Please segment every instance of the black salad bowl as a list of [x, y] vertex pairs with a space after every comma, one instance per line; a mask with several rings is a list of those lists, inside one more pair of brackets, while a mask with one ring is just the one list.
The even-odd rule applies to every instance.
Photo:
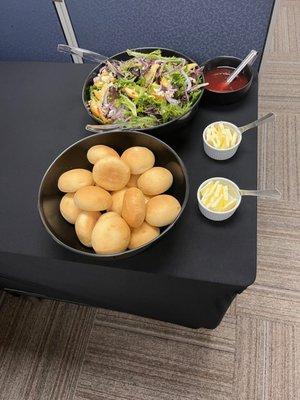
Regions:
[[[167, 133], [171, 133], [175, 130], [181, 127], [186, 125], [195, 115], [199, 107], [200, 100], [203, 94], [204, 90], [202, 90], [197, 100], [189, 110], [182, 116], [165, 123], [157, 125], [152, 127], [147, 128], [135, 129], [138, 131], [142, 131], [157, 136], [164, 135]], [[104, 64], [100, 64], [91, 71], [87, 77], [84, 83], [82, 93], [82, 98], [83, 104], [88, 114], [99, 124], [99, 120], [92, 114], [88, 106], [89, 96], [89, 88], [93, 83], [93, 78], [97, 76], [99, 70]], [[155, 50], [161, 50], [162, 56], [170, 57], [174, 56], [186, 59], [190, 63], [198, 63], [189, 57], [181, 53], [174, 50], [164, 48], [156, 47], [143, 47], [139, 48], [131, 49], [137, 51], [147, 53], [151, 52]], [[107, 60], [113, 59], [121, 61], [125, 61], [131, 58], [126, 51], [114, 55]], [[204, 78], [202, 74], [203, 83], [204, 82]]]

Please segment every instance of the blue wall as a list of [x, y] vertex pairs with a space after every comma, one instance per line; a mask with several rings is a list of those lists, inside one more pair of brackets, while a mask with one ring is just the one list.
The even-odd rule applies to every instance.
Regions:
[[88, 0], [82, 1], [66, 0], [67, 5], [80, 46], [86, 48], [97, 51], [106, 55], [111, 55], [130, 47], [149, 46], [157, 46], [173, 48], [183, 52], [200, 62], [212, 57], [225, 54], [243, 57], [252, 49], [263, 50], [273, 4], [274, 0], [106, 0]]
[[[173, 48], [183, 52], [201, 62], [216, 55], [226, 54], [244, 57], [252, 47], [262, 52], [267, 32], [274, 0], [65, 0], [79, 44], [82, 47], [97, 51], [108, 56], [130, 47], [149, 46], [157, 46]], [[0, 0], [0, 60], [33, 60], [70, 62], [70, 56], [61, 54], [56, 51], [57, 44], [65, 41], [52, 0]]]
[[51, 0], [0, 0], [0, 60], [29, 61], [35, 60], [40, 61], [70, 61], [70, 57], [58, 53], [56, 49], [58, 43], [65, 43], [65, 39], [53, 4]]

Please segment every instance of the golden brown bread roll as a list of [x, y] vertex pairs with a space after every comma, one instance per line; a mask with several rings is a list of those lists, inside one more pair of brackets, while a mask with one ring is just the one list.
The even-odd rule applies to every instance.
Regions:
[[147, 171], [142, 174], [138, 179], [138, 188], [141, 189], [144, 194], [149, 195], [157, 195], [163, 193], [168, 190], [171, 186], [173, 182], [173, 177], [171, 173], [168, 169], [161, 167], [153, 167]]
[[144, 221], [140, 227], [132, 229], [131, 234], [131, 238], [129, 244], [129, 249], [132, 249], [140, 247], [146, 244], [154, 239], [159, 236], [160, 232], [160, 228], [154, 227], [150, 225], [146, 222]]
[[85, 169], [73, 169], [64, 173], [59, 177], [58, 182], [58, 186], [59, 190], [66, 193], [71, 192], [75, 192], [79, 189], [86, 186], [93, 185], [94, 181], [93, 182], [93, 177], [91, 172]]
[[94, 146], [93, 146], [88, 150], [87, 155], [88, 161], [92, 164], [94, 164], [99, 160], [105, 157], [109, 156], [113, 156], [119, 158], [119, 156], [117, 152], [112, 148], [108, 146], [104, 145], [96, 145]]
[[101, 211], [106, 210], [111, 207], [112, 203], [112, 197], [109, 192], [97, 186], [87, 186], [80, 189], [75, 193], [74, 198], [75, 204], [81, 209], [85, 211]]
[[74, 224], [78, 216], [81, 211], [77, 206], [74, 201], [74, 194], [72, 193], [66, 193], [62, 198], [60, 202], [60, 211], [63, 218], [67, 220], [69, 223]]
[[97, 211], [81, 211], [78, 216], [75, 223], [75, 230], [78, 238], [82, 244], [88, 247], [92, 247], [91, 242], [91, 237], [93, 229], [101, 214]]
[[130, 168], [131, 174], [136, 175], [141, 174], [153, 167], [155, 162], [155, 157], [152, 151], [145, 147], [138, 146], [134, 146], [129, 148], [122, 153], [121, 159], [128, 164]]
[[122, 216], [129, 226], [135, 228], [139, 227], [143, 222], [145, 218], [146, 206], [144, 196], [140, 189], [132, 187], [132, 188], [127, 189], [124, 195], [123, 201]]
[[108, 211], [113, 211], [119, 214], [120, 216], [122, 213], [123, 203], [124, 195], [127, 189], [127, 187], [125, 188], [111, 193], [112, 199], [112, 204]]
[[113, 254], [125, 251], [127, 249], [130, 239], [131, 232], [129, 227], [123, 218], [119, 216], [112, 216], [108, 217], [104, 215], [100, 217], [95, 226], [92, 233], [92, 239], [91, 237], [92, 246], [96, 253], [101, 254]]
[[126, 186], [129, 188], [132, 187], [137, 187], [137, 181], [140, 176], [141, 175], [131, 175], [129, 180]]
[[153, 196], [149, 196], [144, 194], [145, 203], [147, 204], [148, 202]]
[[121, 216], [117, 213], [113, 211], [109, 211], [101, 215], [102, 221], [108, 218], [115, 217], [119, 217]]
[[119, 158], [108, 156], [97, 161], [93, 168], [93, 177], [96, 183], [96, 184], [109, 191], [116, 191], [121, 189], [125, 187], [128, 182], [130, 178], [130, 170], [127, 164]]
[[170, 195], [159, 195], [154, 197], [149, 200], [146, 206], [146, 220], [150, 225], [158, 227], [162, 227], [168, 225], [174, 221], [180, 212], [181, 208], [180, 204], [176, 198]]

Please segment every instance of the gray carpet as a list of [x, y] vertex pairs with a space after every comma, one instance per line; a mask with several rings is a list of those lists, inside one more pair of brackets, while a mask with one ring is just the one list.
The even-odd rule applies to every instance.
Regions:
[[300, 0], [282, 0], [276, 14], [264, 57], [260, 83], [259, 114], [274, 111], [277, 115], [276, 124], [259, 130], [259, 181], [261, 187], [277, 186], [284, 196], [281, 201], [260, 201], [258, 209], [258, 273], [256, 282], [234, 301], [221, 324], [216, 330], [194, 330], [120, 313], [44, 300], [40, 301], [4, 295], [0, 307], [0, 400], [115, 400], [119, 399], [138, 400], [299, 400], [299, 361], [300, 277], [300, 136]]

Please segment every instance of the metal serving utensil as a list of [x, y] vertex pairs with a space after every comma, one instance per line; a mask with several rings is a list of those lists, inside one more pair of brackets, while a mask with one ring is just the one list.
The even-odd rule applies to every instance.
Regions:
[[281, 194], [279, 190], [277, 189], [253, 190], [239, 189], [241, 196], [252, 196], [264, 198], [276, 199], [277, 200], [281, 198]]
[[88, 131], [95, 133], [97, 133], [118, 130], [134, 129], [138, 129], [141, 127], [137, 126], [127, 126], [129, 125], [125, 123], [123, 124], [106, 124], [100, 125], [102, 124], [96, 125], [87, 124], [85, 128]]
[[64, 52], [64, 53], [76, 55], [86, 60], [101, 63], [107, 60], [109, 58], [108, 57], [95, 52], [93, 52], [89, 50], [75, 47], [64, 44], [58, 44], [57, 49], [60, 52]]
[[115, 68], [110, 61], [113, 61], [113, 59], [109, 57], [103, 55], [89, 50], [75, 47], [63, 44], [58, 44], [57, 49], [60, 52], [64, 52], [68, 54], [71, 54], [76, 55], [86, 60], [95, 62], [100, 63], [106, 63], [110, 68], [113, 72], [118, 73], [118, 72]]
[[268, 121], [275, 119], [275, 114], [273, 113], [269, 113], [248, 124], [237, 128], [239, 129], [241, 133], [243, 133], [253, 128], [263, 124]]
[[247, 64], [252, 64], [254, 61], [258, 54], [259, 53], [255, 50], [251, 50], [250, 52], [245, 58], [239, 65], [229, 76], [226, 81], [226, 83], [227, 85], [231, 83], [240, 73], [243, 70]]

